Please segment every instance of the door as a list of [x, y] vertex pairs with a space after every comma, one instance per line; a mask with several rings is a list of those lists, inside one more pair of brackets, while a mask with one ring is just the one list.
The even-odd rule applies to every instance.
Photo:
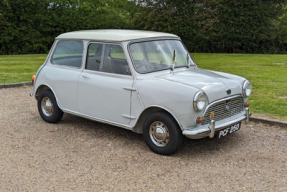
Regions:
[[130, 108], [131, 90], [133, 83], [133, 79], [130, 72], [129, 67], [122, 48], [120, 45], [110, 44], [91, 43], [89, 44], [85, 69], [84, 69], [79, 78], [78, 91], [78, 102], [81, 113], [98, 119], [126, 125], [130, 123]]

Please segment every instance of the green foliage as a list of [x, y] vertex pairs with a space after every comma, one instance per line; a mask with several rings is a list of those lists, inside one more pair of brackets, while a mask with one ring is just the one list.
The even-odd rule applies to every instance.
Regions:
[[136, 29], [141, 29], [154, 31], [158, 31], [172, 33], [179, 35], [188, 47], [193, 47], [194, 43], [192, 39], [196, 36], [196, 23], [193, 17], [195, 13], [195, 6], [193, 2], [189, 0], [176, 0], [178, 1], [170, 0], [158, 0], [154, 1], [143, 1], [141, 2], [144, 6], [141, 7], [141, 14], [139, 14], [137, 18], [134, 18], [133, 22]]
[[287, 53], [287, 13], [286, 0], [175, 0], [68, 0], [0, 0], [0, 54], [48, 53], [55, 37], [62, 33], [71, 31], [93, 29], [134, 29], [158, 31], [173, 33], [179, 35], [191, 52], [215, 52], [238, 53]]
[[[143, 29], [159, 31], [171, 32], [180, 36], [191, 52], [215, 52], [238, 53], [276, 53], [286, 51], [282, 41], [282, 37], [280, 33], [279, 17], [282, 15], [283, 7], [287, 0], [251, 0], [247, 1], [243, 0], [179, 0], [175, 1], [171, 0], [145, 0], [141, 2], [144, 4], [141, 9], [141, 15], [135, 19], [135, 27], [139, 29]], [[286, 28], [284, 34], [287, 35]]]
[[283, 44], [285, 52], [287, 49], [287, 5], [284, 6], [284, 11], [281, 17], [280, 18], [280, 27], [281, 31], [280, 32], [280, 36], [282, 39]]
[[[201, 42], [205, 40], [207, 45], [212, 45], [212, 48], [208, 47], [202, 47], [204, 52], [216, 52], [239, 53], [274, 53], [282, 51], [281, 43], [282, 44], [279, 34], [278, 21], [279, 17], [282, 13], [282, 6], [284, 1], [254, 0], [247, 1], [229, 0], [218, 0], [216, 1], [208, 1], [204, 7], [207, 12], [199, 11], [203, 14], [201, 18], [202, 22], [199, 28], [198, 38]], [[210, 20], [208, 12], [213, 13], [212, 24], [205, 28], [206, 23], [209, 24]]]
[[126, 29], [133, 28], [129, 21], [130, 21], [130, 17], [134, 14], [135, 8], [129, 10], [130, 6], [137, 7], [133, 2], [122, 0], [47, 0], [15, 0], [11, 1], [7, 0], [0, 0], [0, 54], [37, 53], [47, 53], [53, 42], [55, 37], [62, 33], [72, 31], [90, 29], [105, 29], [109, 28], [118, 29], [124, 28]]

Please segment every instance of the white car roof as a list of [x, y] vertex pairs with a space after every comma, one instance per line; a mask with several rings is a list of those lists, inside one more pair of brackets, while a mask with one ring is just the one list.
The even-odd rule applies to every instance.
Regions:
[[161, 37], [176, 38], [180, 38], [176, 35], [167, 33], [148, 31], [138, 30], [116, 30], [111, 29], [107, 30], [92, 30], [76, 31], [72, 32], [64, 33], [55, 38], [58, 39], [85, 39], [98, 40], [119, 41], [125, 41], [138, 39], [149, 38], [157, 38]]

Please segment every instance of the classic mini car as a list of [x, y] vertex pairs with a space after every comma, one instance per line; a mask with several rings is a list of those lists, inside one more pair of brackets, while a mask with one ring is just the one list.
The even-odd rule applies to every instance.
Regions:
[[252, 84], [245, 78], [230, 74], [215, 71], [200, 69], [195, 63], [181, 40], [178, 36], [166, 33], [128, 30], [90, 30], [65, 33], [57, 37], [46, 60], [32, 80], [34, 86], [31, 94], [36, 98], [40, 115], [46, 122], [55, 123], [61, 120], [64, 112], [131, 130], [134, 132], [142, 134], [147, 146], [156, 153], [166, 155], [174, 153], [182, 144], [183, 136], [193, 139], [208, 137], [215, 137], [221, 138], [240, 129], [242, 120], [248, 122], [251, 114], [248, 109], [247, 100], [251, 93]]

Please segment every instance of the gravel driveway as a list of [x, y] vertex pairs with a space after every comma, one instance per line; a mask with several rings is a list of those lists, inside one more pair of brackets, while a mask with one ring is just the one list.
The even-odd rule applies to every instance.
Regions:
[[150, 151], [144, 142], [142, 136], [129, 131], [66, 114], [58, 124], [48, 124], [41, 119], [37, 111], [35, 98], [29, 97], [32, 87], [19, 88], [0, 89], [0, 174], [0, 191], [45, 191], [49, 190], [62, 191], [94, 191], [98, 190], [111, 191], [219, 191], [287, 191], [287, 128], [282, 128], [252, 123], [242, 126], [240, 131], [222, 139], [185, 140], [180, 150], [174, 156], [160, 156]]

